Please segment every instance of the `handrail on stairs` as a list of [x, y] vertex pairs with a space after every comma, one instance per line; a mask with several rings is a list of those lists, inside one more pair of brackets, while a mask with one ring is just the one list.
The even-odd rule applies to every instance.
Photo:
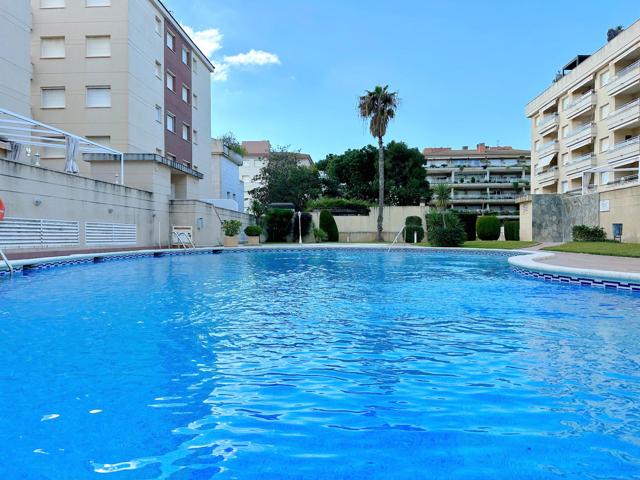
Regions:
[[9, 270], [11, 277], [14, 273], [14, 269], [12, 265], [2, 250], [0, 248], [0, 257], [6, 265]]
[[396, 235], [394, 239], [387, 252], [388, 253], [390, 252], [393, 246], [397, 243], [399, 238], [406, 228], [406, 225], [402, 227], [402, 228]]

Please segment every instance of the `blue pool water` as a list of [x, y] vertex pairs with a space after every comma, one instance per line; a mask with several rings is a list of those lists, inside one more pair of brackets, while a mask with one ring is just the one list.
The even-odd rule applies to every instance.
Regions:
[[0, 479], [416, 479], [526, 479], [639, 478], [640, 472], [640, 295], [549, 283], [520, 277], [509, 269], [505, 258], [462, 254], [356, 251], [292, 251], [161, 257], [55, 269], [0, 281]]

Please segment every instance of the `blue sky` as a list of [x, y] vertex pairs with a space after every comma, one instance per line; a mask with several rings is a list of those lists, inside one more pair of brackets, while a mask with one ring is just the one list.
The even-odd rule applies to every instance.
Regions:
[[330, 0], [165, 0], [180, 22], [192, 28], [200, 39], [216, 65], [221, 65], [222, 74], [212, 84], [212, 135], [233, 131], [239, 139], [269, 139], [275, 145], [288, 145], [311, 154], [315, 160], [372, 142], [355, 109], [358, 95], [380, 83], [398, 91], [402, 103], [386, 139], [402, 140], [414, 147], [475, 145], [480, 142], [530, 148], [529, 123], [523, 115], [525, 104], [548, 86], [556, 71], [577, 54], [590, 54], [605, 44], [607, 28], [620, 24], [628, 26], [640, 17], [640, 2], [621, 0], [504, 1]]

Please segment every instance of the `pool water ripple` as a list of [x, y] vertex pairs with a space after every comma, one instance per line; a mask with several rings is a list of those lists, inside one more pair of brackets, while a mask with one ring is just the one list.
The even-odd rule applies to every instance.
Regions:
[[77, 266], [18, 278], [0, 283], [0, 442], [2, 478], [145, 478], [314, 479], [632, 478], [640, 476], [640, 295], [545, 283], [513, 275], [505, 258], [463, 254], [415, 254], [351, 251], [290, 251], [175, 257]]

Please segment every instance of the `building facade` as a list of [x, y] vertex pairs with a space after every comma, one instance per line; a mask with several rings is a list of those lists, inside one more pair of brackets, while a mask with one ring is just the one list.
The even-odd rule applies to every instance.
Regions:
[[30, 52], [31, 44], [31, 26], [32, 22], [31, 9], [29, 3], [25, 1], [8, 1], [0, 3], [0, 45], [4, 45], [0, 59], [0, 103], [0, 107], [17, 113], [24, 116], [31, 116], [31, 99], [30, 86], [32, 71]]
[[519, 213], [516, 198], [529, 189], [530, 155], [529, 150], [517, 150], [507, 146], [491, 147], [482, 143], [472, 150], [467, 147], [457, 150], [446, 147], [426, 147], [423, 152], [426, 161], [427, 179], [430, 184], [447, 184], [451, 189], [451, 208], [459, 211], [475, 213], [491, 212], [505, 218], [517, 217]]
[[240, 169], [243, 164], [243, 156], [235, 151], [218, 139], [211, 140], [211, 150], [213, 177], [213, 195], [212, 202], [217, 206], [221, 206], [230, 210], [244, 212], [244, 185], [241, 179]]
[[[598, 213], [586, 215], [590, 218], [600, 218], [599, 222], [613, 237], [615, 224], [627, 226], [623, 238], [640, 238], [631, 232], [637, 230], [637, 215], [635, 221], [627, 215], [631, 210], [614, 212], [612, 203], [608, 201], [608, 192], [624, 189], [627, 193], [618, 193], [616, 197], [628, 195], [630, 200], [621, 202], [628, 206], [640, 206], [634, 199], [638, 197], [640, 160], [640, 21], [636, 21], [592, 55], [580, 55], [566, 65], [554, 83], [526, 105], [526, 115], [531, 120], [532, 154], [533, 167], [531, 185], [533, 195], [550, 195], [581, 196], [595, 194], [602, 196], [603, 203]], [[533, 218], [545, 213], [534, 206], [543, 203], [527, 198], [521, 204], [521, 211], [528, 218], [527, 235], [535, 239], [545, 237], [535, 225], [544, 225], [543, 218]], [[577, 217], [567, 217], [562, 220], [574, 224], [585, 216], [578, 213]], [[557, 237], [556, 241], [569, 240]]]
[[[31, 96], [33, 118], [126, 153], [126, 185], [149, 189], [149, 182], [161, 181], [152, 191], [162, 190], [173, 199], [207, 198], [212, 196], [212, 181], [200, 181], [211, 176], [210, 132], [211, 128], [211, 74], [215, 68], [159, 0], [31, 0], [33, 27], [31, 38], [31, 57], [33, 65]], [[118, 162], [104, 156], [85, 156], [86, 162], [79, 162], [80, 174], [106, 181], [120, 183]], [[41, 157], [42, 164], [55, 166], [61, 160], [45, 151]]]

